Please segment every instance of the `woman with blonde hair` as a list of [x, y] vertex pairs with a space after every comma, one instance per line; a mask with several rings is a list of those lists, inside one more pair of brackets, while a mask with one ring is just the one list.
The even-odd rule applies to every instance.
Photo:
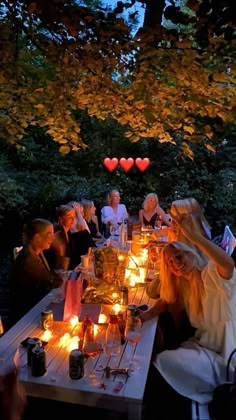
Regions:
[[158, 219], [160, 221], [160, 225], [164, 225], [169, 226], [170, 224], [169, 220], [168, 220], [165, 212], [160, 206], [158, 197], [156, 193], [149, 193], [145, 198], [143, 203], [143, 207], [144, 208], [139, 211], [139, 220], [143, 227], [144, 226], [149, 226], [153, 229]]
[[118, 227], [117, 226], [117, 225], [122, 223], [122, 221], [128, 220], [128, 213], [125, 205], [124, 204], [120, 204], [120, 194], [118, 190], [114, 189], [107, 194], [107, 205], [102, 208], [101, 211], [101, 220], [103, 224], [104, 236], [107, 237], [109, 236], [110, 232], [109, 230], [111, 225]]
[[164, 247], [161, 255], [160, 288], [160, 297], [150, 309], [139, 316], [144, 321], [160, 314], [168, 304], [181, 301], [187, 313], [191, 324], [196, 330], [195, 335], [173, 350], [166, 350], [156, 355], [153, 362], [158, 371], [171, 387], [180, 394], [201, 404], [207, 404], [212, 398], [213, 392], [216, 386], [225, 382], [225, 371], [228, 357], [235, 345], [236, 339], [236, 274], [233, 259], [220, 248], [203, 235], [193, 214], [174, 214], [170, 212], [172, 218], [183, 235], [207, 256], [209, 262], [203, 262], [196, 251], [188, 245], [177, 241], [171, 242]]
[[93, 201], [83, 199], [82, 202], [84, 214], [84, 218], [88, 226], [93, 239], [96, 243], [99, 241], [104, 242], [105, 239], [101, 233], [100, 234], [98, 219], [96, 215], [95, 216], [96, 208]]

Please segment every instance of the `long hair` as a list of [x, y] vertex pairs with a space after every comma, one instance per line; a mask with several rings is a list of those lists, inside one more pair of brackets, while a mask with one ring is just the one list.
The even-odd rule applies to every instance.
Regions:
[[91, 200], [84, 200], [86, 199], [82, 200], [83, 207], [84, 211], [84, 218], [88, 223], [92, 218], [92, 214], [91, 210], [94, 206], [94, 202]]
[[28, 245], [32, 240], [37, 233], [40, 233], [44, 231], [44, 229], [52, 224], [49, 220], [38, 218], [37, 218], [30, 221], [26, 224], [23, 227], [22, 237], [22, 241], [24, 245]]
[[[176, 241], [169, 243], [161, 250], [160, 257], [160, 297], [168, 303], [175, 303], [181, 294], [184, 302], [190, 306], [193, 313], [198, 314], [202, 313], [202, 297], [204, 294], [204, 287], [201, 278], [201, 273], [207, 262], [203, 260], [196, 250], [184, 243]], [[170, 269], [166, 260], [166, 251], [171, 247], [182, 251], [191, 254], [194, 260], [194, 267], [191, 279], [188, 281], [181, 277], [177, 277]]]
[[[209, 224], [206, 219], [200, 206], [196, 199], [192, 198], [185, 198], [187, 199], [177, 200], [172, 202], [171, 209], [174, 215], [178, 212], [178, 213], [183, 214], [187, 214], [191, 213], [196, 221], [199, 231], [203, 235], [209, 239], [209, 237], [206, 233], [203, 227], [203, 223], [205, 224], [206, 228], [211, 229]], [[207, 256], [194, 244], [187, 238], [183, 234], [173, 219], [168, 229], [168, 242], [177, 241], [182, 242], [187, 244], [196, 251], [202, 260], [203, 263], [208, 261]]]
[[145, 211], [147, 207], [147, 204], [150, 198], [154, 198], [156, 201], [156, 206], [154, 207], [157, 207], [159, 203], [159, 201], [158, 197], [156, 193], [149, 193], [145, 198], [142, 206]]

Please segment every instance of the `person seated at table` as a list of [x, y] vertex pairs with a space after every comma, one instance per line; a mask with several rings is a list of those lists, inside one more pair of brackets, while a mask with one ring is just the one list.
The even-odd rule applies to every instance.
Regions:
[[66, 204], [75, 210], [75, 220], [73, 225], [70, 229], [70, 230], [73, 234], [79, 230], [87, 229], [89, 233], [90, 231], [88, 225], [84, 218], [84, 210], [83, 205], [81, 201], [71, 201]]
[[[170, 346], [182, 339], [182, 337], [186, 337], [192, 330], [185, 310], [177, 304], [169, 304], [166, 311], [161, 316], [159, 325], [163, 333], [162, 335], [163, 345], [165, 347], [165, 342], [172, 343]], [[185, 198], [187, 199], [173, 201], [171, 207], [171, 213], [175, 215], [178, 214], [194, 214], [196, 225], [200, 233], [207, 237], [208, 237], [202, 227], [202, 221], [204, 221], [206, 226], [210, 226], [209, 225], [202, 211], [200, 206], [196, 200], [192, 198]], [[208, 259], [205, 253], [185, 236], [181, 232], [173, 219], [168, 230], [168, 241], [178, 241], [183, 242], [192, 247], [198, 254], [202, 264], [207, 264]], [[160, 294], [160, 278], [158, 274], [146, 287], [146, 292], [149, 297], [155, 299], [159, 298]]]
[[104, 230], [104, 236], [107, 238], [110, 234], [110, 226], [113, 225], [118, 225], [122, 223], [122, 221], [127, 221], [128, 219], [128, 213], [125, 205], [124, 204], [120, 204], [120, 194], [118, 190], [114, 189], [108, 193], [107, 198], [107, 205], [101, 208], [101, 220], [103, 224]]
[[82, 201], [84, 212], [84, 218], [87, 223], [88, 226], [93, 239], [97, 244], [100, 243], [104, 243], [105, 239], [105, 238], [101, 233], [99, 229], [99, 226], [98, 219], [95, 213], [96, 212], [96, 208], [93, 201], [83, 199]]
[[47, 294], [52, 288], [56, 288], [61, 286], [63, 282], [61, 278], [52, 270], [51, 270], [42, 251], [49, 249], [54, 239], [54, 230], [53, 225], [50, 221], [43, 219], [35, 219], [24, 225], [23, 236], [23, 248], [19, 253], [14, 261], [10, 278], [10, 308], [9, 323], [12, 324], [16, 322]]
[[157, 370], [172, 388], [180, 394], [201, 404], [206, 404], [211, 401], [213, 392], [216, 386], [225, 382], [225, 375], [227, 362], [230, 352], [235, 348], [236, 326], [236, 272], [233, 259], [219, 247], [203, 235], [200, 230], [194, 214], [174, 214], [170, 212], [172, 218], [183, 235], [203, 252], [208, 258], [208, 262], [203, 262], [194, 248], [182, 242], [172, 241], [165, 246], [161, 254], [160, 269], [160, 297], [149, 310], [140, 314], [141, 320], [146, 321], [162, 313], [169, 303], [182, 302], [192, 326], [197, 329], [194, 336], [182, 343], [175, 349], [162, 351], [154, 356], [153, 363]]
[[73, 254], [74, 250], [73, 247], [72, 234], [70, 230], [74, 224], [76, 217], [75, 213], [75, 209], [67, 205], [61, 205], [56, 209], [57, 223], [55, 226], [55, 233], [54, 238], [49, 251], [48, 250], [47, 256], [51, 266], [55, 269], [59, 269], [68, 270], [73, 269]]
[[74, 234], [70, 230], [74, 224], [75, 218], [75, 209], [67, 205], [60, 205], [57, 209], [58, 226], [55, 228], [56, 232], [51, 247], [51, 266], [55, 269], [72, 270], [81, 262], [81, 256], [88, 252], [89, 247], [94, 247], [95, 245], [90, 233], [84, 228], [83, 219], [77, 215], [79, 221], [77, 226], [77, 230]]
[[159, 204], [159, 200], [157, 194], [153, 193], [149, 193], [145, 198], [143, 204], [143, 208], [139, 210], [139, 220], [142, 226], [145, 227], [149, 227], [153, 229], [157, 226], [157, 222], [158, 220], [161, 227], [162, 223], [164, 225], [169, 226], [170, 224], [165, 212], [160, 206]]

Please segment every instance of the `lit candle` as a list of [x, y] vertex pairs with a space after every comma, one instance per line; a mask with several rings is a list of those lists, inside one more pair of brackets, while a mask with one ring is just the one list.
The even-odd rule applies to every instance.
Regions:
[[119, 297], [119, 294], [115, 292], [113, 292], [112, 295], [113, 298], [116, 299]]
[[121, 309], [121, 305], [117, 303], [114, 305], [113, 304], [113, 309], [115, 314], [117, 315], [119, 313]]
[[78, 349], [78, 337], [76, 336], [72, 336], [74, 337], [70, 337], [67, 342], [67, 350], [70, 352], [75, 349]]
[[59, 342], [60, 346], [65, 347], [66, 344], [70, 338], [70, 334], [69, 333], [65, 333], [60, 339]]
[[41, 338], [42, 340], [48, 342], [52, 336], [52, 332], [50, 330], [46, 330], [43, 334]]
[[137, 282], [138, 282], [138, 277], [137, 276], [133, 274], [131, 278], [130, 277], [130, 282], [129, 283], [130, 287], [135, 287]]
[[70, 321], [71, 326], [75, 326], [78, 322], [78, 316], [74, 316], [70, 319], [69, 323]]
[[107, 316], [104, 314], [100, 314], [99, 316], [98, 323], [101, 323], [102, 324], [107, 322]]

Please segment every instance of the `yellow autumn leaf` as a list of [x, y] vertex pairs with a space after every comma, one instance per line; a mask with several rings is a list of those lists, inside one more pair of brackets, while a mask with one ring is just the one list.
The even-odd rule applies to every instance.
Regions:
[[64, 155], [68, 154], [70, 151], [71, 150], [69, 146], [62, 146], [59, 148], [59, 152], [63, 154]]
[[34, 108], [39, 109], [37, 110], [41, 111], [45, 110], [45, 108], [43, 104], [36, 104], [38, 105], [34, 105]]
[[209, 144], [205, 144], [205, 147], [210, 151], [215, 153], [216, 151], [215, 147]]
[[190, 126], [185, 126], [187, 125], [183, 126], [184, 131], [190, 133], [188, 134], [193, 134], [194, 132], [194, 128]]

